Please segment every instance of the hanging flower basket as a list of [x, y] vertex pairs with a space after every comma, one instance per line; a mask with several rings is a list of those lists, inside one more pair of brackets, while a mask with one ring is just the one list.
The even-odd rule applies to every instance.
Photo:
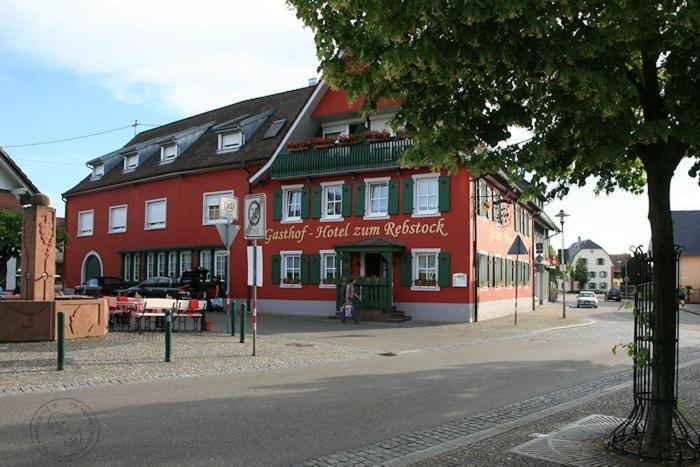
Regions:
[[367, 130], [362, 133], [363, 137], [367, 139], [368, 142], [372, 143], [377, 142], [388, 141], [391, 137], [389, 132], [385, 130], [377, 131], [379, 130]]
[[359, 143], [363, 141], [362, 140], [359, 135], [349, 134], [348, 135], [342, 134], [344, 135], [340, 135], [338, 142], [341, 146], [345, 146], [354, 145]]
[[292, 141], [287, 143], [287, 149], [291, 152], [301, 152], [309, 150], [311, 148], [311, 144], [307, 141]]
[[318, 149], [330, 148], [335, 146], [335, 142], [334, 141], [327, 137], [315, 137], [310, 140], [311, 145], [315, 148]]

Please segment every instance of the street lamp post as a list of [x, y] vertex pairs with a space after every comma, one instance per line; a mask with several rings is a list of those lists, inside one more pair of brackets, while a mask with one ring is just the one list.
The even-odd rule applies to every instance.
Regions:
[[562, 208], [556, 216], [559, 218], [561, 226], [562, 242], [562, 251], [561, 256], [562, 264], [559, 266], [562, 267], [563, 276], [562, 281], [563, 303], [563, 319], [567, 318], [566, 317], [566, 275], [565, 273], [566, 269], [565, 247], [564, 228], [564, 221], [565, 217], [569, 217], [569, 215], [565, 213]]

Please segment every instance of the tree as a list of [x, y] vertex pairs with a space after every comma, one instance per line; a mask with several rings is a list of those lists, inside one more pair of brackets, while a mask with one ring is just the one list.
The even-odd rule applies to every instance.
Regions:
[[[17, 211], [0, 209], [0, 264], [4, 264], [10, 259], [14, 257], [18, 258], [20, 256], [21, 248], [22, 213]], [[56, 243], [59, 248], [63, 246], [67, 240], [67, 234], [63, 226], [57, 225], [56, 231]]]
[[583, 258], [579, 258], [576, 263], [575, 267], [572, 274], [573, 279], [579, 284], [579, 289], [583, 289], [585, 288], [589, 278], [589, 275], [586, 263], [584, 262]]
[[[547, 191], [550, 196], [565, 195], [571, 185], [583, 185], [593, 176], [597, 192], [610, 192], [618, 188], [640, 193], [646, 185], [655, 261], [652, 372], [654, 399], [647, 420], [645, 448], [653, 452], [669, 451], [671, 445], [675, 366], [675, 276], [673, 234], [669, 195], [671, 179], [682, 158], [692, 158], [691, 177], [700, 172], [698, 123], [700, 119], [700, 42], [698, 29], [700, 3], [683, 0], [650, 1], [602, 0], [525, 1], [411, 0], [392, 2], [379, 0], [289, 0], [302, 20], [315, 32], [316, 46], [324, 76], [332, 86], [344, 88], [351, 99], [364, 98], [363, 111], [368, 112], [381, 97], [404, 99], [395, 122], [405, 122], [416, 144], [406, 155], [404, 163], [452, 169], [462, 162], [478, 175], [506, 168], [515, 180], [532, 174], [531, 191]], [[530, 130], [534, 137], [520, 144], [498, 145], [510, 137], [513, 126]]]

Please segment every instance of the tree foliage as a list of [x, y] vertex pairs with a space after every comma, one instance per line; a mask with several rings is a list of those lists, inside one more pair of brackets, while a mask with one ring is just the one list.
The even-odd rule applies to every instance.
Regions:
[[[631, 2], [624, 0], [506, 1], [412, 0], [393, 2], [377, 0], [290, 0], [301, 19], [314, 30], [323, 76], [334, 86], [345, 88], [352, 99], [367, 96], [364, 108], [367, 112], [382, 97], [404, 98], [397, 120], [405, 123], [418, 142], [404, 162], [452, 168], [460, 161], [478, 173], [507, 168], [516, 179], [532, 174], [535, 189], [544, 190], [547, 181], [553, 194], [565, 194], [571, 184], [583, 185], [590, 176], [596, 177], [598, 190], [611, 191], [618, 186], [638, 193], [644, 185], [643, 162], [650, 154], [676, 161], [684, 157], [697, 157], [700, 90], [698, 50], [699, 3], [684, 0]], [[524, 143], [504, 147], [498, 143], [510, 138], [513, 125], [531, 130], [535, 137]]]
[[[21, 249], [22, 214], [21, 212], [3, 209], [0, 209], [0, 262], [6, 262], [13, 257], [19, 258]], [[64, 245], [67, 240], [67, 234], [63, 226], [57, 225], [56, 234], [57, 246], [60, 247]]]
[[579, 285], [580, 290], [585, 288], [589, 278], [589, 274], [587, 266], [582, 257], [577, 260], [577, 261], [572, 273], [573, 278]]

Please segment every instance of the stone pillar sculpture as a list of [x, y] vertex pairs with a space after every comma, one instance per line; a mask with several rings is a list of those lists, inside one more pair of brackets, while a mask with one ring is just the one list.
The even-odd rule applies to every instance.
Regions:
[[56, 244], [56, 214], [54, 209], [49, 207], [50, 203], [49, 197], [43, 194], [35, 194], [30, 197], [28, 206], [23, 209], [23, 223], [21, 257], [21, 280], [20, 287], [22, 300], [45, 301], [53, 301], [55, 294], [55, 266]]

